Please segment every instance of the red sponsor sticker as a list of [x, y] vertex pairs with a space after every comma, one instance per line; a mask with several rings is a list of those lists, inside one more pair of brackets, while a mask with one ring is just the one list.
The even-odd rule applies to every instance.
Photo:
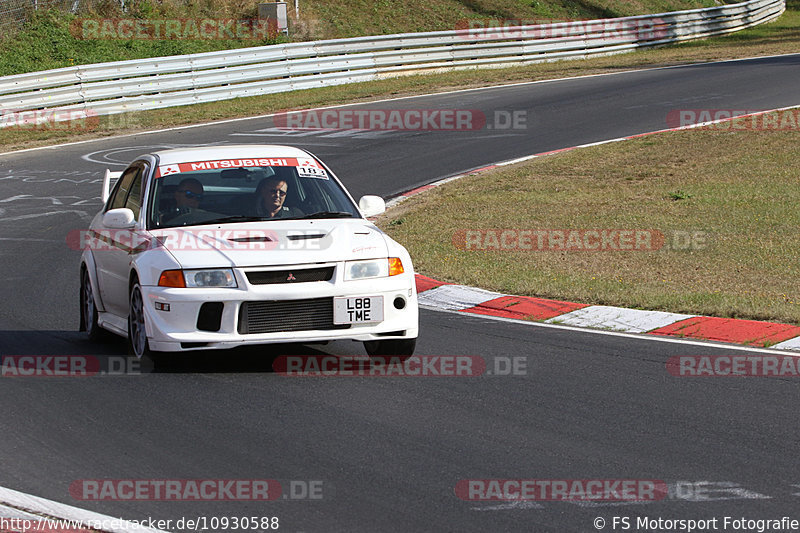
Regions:
[[238, 159], [229, 159], [189, 162], [163, 165], [158, 167], [155, 177], [163, 177], [171, 174], [207, 170], [249, 167], [278, 166], [285, 166], [307, 168], [312, 168], [324, 170], [322, 166], [313, 159], [309, 158], [242, 158]]

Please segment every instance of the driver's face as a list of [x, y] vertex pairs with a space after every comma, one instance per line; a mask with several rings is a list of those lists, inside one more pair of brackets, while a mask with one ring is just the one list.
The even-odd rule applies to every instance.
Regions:
[[283, 205], [288, 191], [288, 184], [284, 181], [269, 182], [262, 190], [262, 196], [264, 200], [264, 206], [274, 213], [279, 210]]
[[196, 208], [198, 207], [203, 194], [202, 186], [192, 183], [181, 185], [175, 192], [175, 198], [177, 207], [189, 207]]

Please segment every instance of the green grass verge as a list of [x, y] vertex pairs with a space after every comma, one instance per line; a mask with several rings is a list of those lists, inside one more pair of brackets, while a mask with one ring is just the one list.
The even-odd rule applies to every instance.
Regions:
[[[462, 179], [408, 200], [382, 218], [378, 224], [409, 249], [418, 271], [435, 278], [510, 294], [535, 296], [580, 302], [707, 315], [800, 323], [799, 256], [800, 194], [794, 162], [800, 153], [800, 132], [794, 122], [786, 122], [792, 131], [698, 130], [666, 133], [549, 156]], [[598, 229], [656, 230], [667, 236], [665, 245], [655, 250], [556, 251], [502, 250], [484, 238], [465, 246], [464, 231], [491, 229], [541, 230]]]
[[81, 20], [126, 19], [147, 21], [204, 18], [223, 19], [229, 17], [236, 19], [255, 16], [255, 12], [230, 12], [196, 8], [185, 12], [175, 10], [168, 4], [158, 4], [158, 8], [146, 8], [150, 3], [139, 2], [139, 10], [125, 13], [113, 9], [114, 4], [109, 4], [103, 14], [90, 12], [75, 15], [54, 10], [46, 10], [30, 13], [30, 19], [21, 31], [15, 32], [0, 40], [0, 76], [53, 69], [77, 65], [205, 52], [253, 46], [262, 46], [279, 42], [284, 39], [274, 38], [249, 38], [227, 39], [111, 39], [79, 38], [83, 35]]
[[718, 5], [712, 0], [593, 0], [571, 1], [544, 0], [408, 0], [401, 2], [386, 0], [349, 0], [333, 2], [320, 0], [309, 0], [303, 3], [302, 27], [319, 38], [335, 38], [407, 32], [451, 30], [470, 20], [526, 20], [533, 24], [537, 21], [609, 18], [683, 10]]

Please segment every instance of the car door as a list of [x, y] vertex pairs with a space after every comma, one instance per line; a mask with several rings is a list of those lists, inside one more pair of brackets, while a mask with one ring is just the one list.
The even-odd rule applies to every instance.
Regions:
[[[98, 229], [104, 240], [104, 246], [94, 255], [98, 268], [98, 282], [105, 310], [121, 317], [128, 316], [128, 285], [130, 266], [133, 256], [133, 246], [136, 242], [134, 235], [135, 229], [123, 230], [107, 228], [101, 222]], [[124, 171], [106, 206], [106, 211], [123, 207], [131, 209], [137, 222], [141, 215], [142, 183], [148, 169], [147, 163], [138, 160]]]

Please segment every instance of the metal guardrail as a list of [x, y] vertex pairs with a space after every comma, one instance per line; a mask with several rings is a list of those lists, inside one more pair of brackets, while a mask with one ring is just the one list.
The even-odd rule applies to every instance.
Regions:
[[[87, 117], [161, 108], [378, 79], [429, 71], [508, 66], [621, 53], [643, 47], [662, 45], [729, 33], [773, 20], [785, 11], [785, 0], [753, 0], [717, 7], [642, 16], [506, 28], [483, 28], [376, 36], [287, 44], [176, 56], [86, 65], [0, 77], [0, 113], [31, 111], [31, 120], [42, 122], [70, 118]], [[50, 110], [58, 110], [60, 116], [48, 115]], [[0, 119], [0, 127], [10, 124]]]

